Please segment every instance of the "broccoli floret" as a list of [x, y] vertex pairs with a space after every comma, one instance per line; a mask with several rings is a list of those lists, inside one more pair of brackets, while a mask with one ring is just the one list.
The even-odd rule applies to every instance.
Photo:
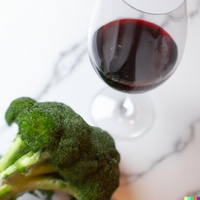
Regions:
[[109, 200], [116, 189], [119, 185], [119, 166], [120, 156], [115, 147], [114, 141], [108, 133], [99, 128], [88, 125], [81, 117], [65, 104], [56, 102], [37, 102], [30, 98], [23, 97], [13, 101], [8, 109], [6, 113], [6, 122], [10, 125], [14, 122], [18, 125], [19, 129], [15, 139], [11, 147], [0, 161], [0, 200], [9, 200], [14, 199], [26, 192], [34, 193], [35, 190], [47, 191], [58, 190], [65, 192], [78, 200]]

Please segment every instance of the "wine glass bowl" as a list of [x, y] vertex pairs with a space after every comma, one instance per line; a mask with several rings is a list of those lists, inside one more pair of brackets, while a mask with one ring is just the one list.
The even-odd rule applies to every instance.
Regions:
[[176, 45], [172, 38], [167, 33], [165, 30], [154, 24], [143, 20], [127, 19], [120, 19], [107, 24], [99, 29], [94, 35], [94, 41], [93, 46], [94, 58], [97, 65], [93, 65], [98, 73], [105, 82], [112, 87], [118, 90], [129, 93], [139, 93], [147, 91], [154, 88], [159, 85], [167, 79], [174, 69], [178, 54]]
[[[97, 0], [91, 20], [88, 37], [88, 50], [91, 63], [97, 73], [103, 81], [113, 88], [124, 93], [135, 94], [143, 93], [152, 90], [167, 80], [174, 72], [181, 60], [183, 53], [186, 40], [187, 26], [186, 1], [184, 1], [178, 6], [168, 12], [162, 13], [151, 13], [140, 10], [129, 4], [135, 0], [132, 0], [101, 0]], [[99, 112], [97, 108], [100, 106], [99, 100], [94, 100], [92, 107], [92, 114], [96, 124], [107, 130], [114, 136], [118, 135], [120, 138], [135, 137], [142, 134], [151, 126], [154, 113], [152, 106], [147, 96], [142, 96], [138, 106], [134, 105], [134, 97], [125, 95], [122, 99], [120, 103], [115, 103], [118, 108], [118, 119], [113, 120], [117, 114], [112, 111], [111, 117], [99, 117]], [[123, 114], [123, 105], [120, 111], [119, 104], [124, 105], [128, 97], [134, 108], [133, 114], [127, 117], [128, 110]], [[123, 119], [122, 122], [127, 121], [131, 128], [127, 128], [127, 124], [122, 125], [119, 119]], [[136, 120], [134, 116], [139, 114], [140, 117]], [[108, 92], [105, 93], [103, 97], [108, 96]], [[109, 120], [116, 121], [108, 124]], [[113, 98], [116, 102], [117, 97]], [[108, 112], [108, 110], [104, 110], [103, 112]], [[144, 115], [148, 116], [146, 120]], [[140, 110], [143, 110], [142, 115]], [[109, 96], [109, 99], [113, 97]], [[127, 134], [123, 134], [127, 131]]]

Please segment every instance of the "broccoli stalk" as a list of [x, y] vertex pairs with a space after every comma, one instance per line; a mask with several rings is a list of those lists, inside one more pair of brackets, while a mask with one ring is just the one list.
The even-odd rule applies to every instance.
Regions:
[[61, 103], [53, 102], [44, 102], [38, 103], [30, 98], [23, 97], [13, 101], [8, 109], [6, 113], [6, 122], [10, 125], [14, 122], [18, 124], [19, 130], [13, 143], [8, 152], [4, 155], [0, 161], [0, 200], [13, 200], [26, 192], [34, 193], [35, 190], [47, 191], [58, 190], [66, 193], [79, 200], [109, 200], [119, 184], [119, 154], [115, 148], [114, 141], [107, 132], [95, 127], [90, 126], [77, 114], [69, 107]]
[[11, 147], [1, 160], [2, 166], [1, 164], [0, 183], [0, 200], [8, 200], [16, 197], [28, 191], [37, 190], [58, 190], [67, 193], [72, 196], [76, 197], [77, 190], [69, 185], [70, 184], [59, 177], [58, 169], [51, 161], [46, 152], [37, 152], [35, 153], [31, 151], [23, 155], [18, 152], [20, 152], [18, 148], [24, 147], [24, 142], [17, 136]]
[[14, 198], [19, 195], [31, 190], [58, 190], [69, 194], [75, 197], [77, 192], [76, 190], [70, 187], [69, 188], [69, 184], [59, 179], [54, 178], [50, 176], [45, 176], [39, 175], [41, 176], [36, 176], [29, 178], [21, 180], [20, 181], [15, 183], [18, 186], [14, 185], [9, 185], [5, 184], [1, 187], [0, 188], [0, 199], [3, 199], [8, 200]]
[[16, 160], [22, 156], [21, 153], [22, 149], [24, 149], [24, 144], [19, 136], [17, 135], [11, 147], [0, 161], [0, 173], [2, 172], [8, 167], [16, 161]]

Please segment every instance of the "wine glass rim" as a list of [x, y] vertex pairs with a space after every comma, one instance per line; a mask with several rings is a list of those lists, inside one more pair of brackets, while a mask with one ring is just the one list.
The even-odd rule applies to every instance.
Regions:
[[183, 0], [177, 7], [169, 11], [165, 12], [159, 12], [161, 13], [157, 12], [159, 13], [155, 12], [152, 12], [144, 11], [138, 8], [133, 6], [126, 1], [127, 0], [122, 0], [123, 2], [132, 8], [136, 10], [145, 14], [158, 15], [162, 15], [171, 13], [178, 9], [184, 4], [185, 4], [187, 0]]

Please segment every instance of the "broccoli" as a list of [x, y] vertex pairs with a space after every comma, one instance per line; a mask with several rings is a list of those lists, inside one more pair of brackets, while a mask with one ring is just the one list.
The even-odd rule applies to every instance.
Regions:
[[22, 97], [13, 101], [7, 110], [5, 117], [9, 126], [14, 122], [18, 125], [18, 132], [14, 141], [10, 148], [0, 161], [0, 200], [12, 200], [27, 192], [34, 194], [36, 190], [47, 191], [58, 190], [67, 193], [75, 199], [80, 200], [109, 200], [116, 189], [119, 185], [119, 175], [120, 177], [119, 166], [120, 156], [118, 152], [115, 148], [115, 143], [111, 136], [106, 132], [97, 127], [90, 126], [81, 117], [65, 104], [56, 102], [39, 102], [27, 97]]

